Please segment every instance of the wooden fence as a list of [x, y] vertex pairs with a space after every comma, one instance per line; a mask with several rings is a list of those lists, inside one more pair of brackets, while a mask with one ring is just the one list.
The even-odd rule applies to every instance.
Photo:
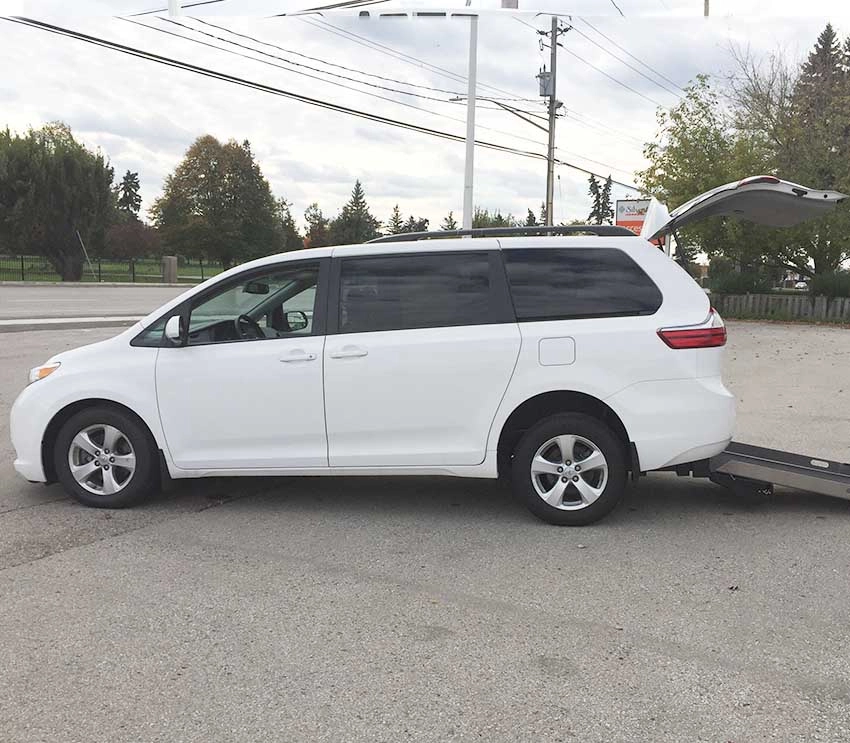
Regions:
[[710, 294], [710, 301], [723, 317], [736, 318], [758, 318], [788, 320], [802, 319], [826, 321], [850, 322], [850, 298], [842, 297], [830, 299], [824, 296], [812, 297], [806, 294], [783, 295], [761, 294], [734, 295], [730, 294]]

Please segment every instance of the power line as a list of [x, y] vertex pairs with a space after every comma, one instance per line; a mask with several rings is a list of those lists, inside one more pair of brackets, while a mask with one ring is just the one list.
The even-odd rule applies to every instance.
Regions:
[[[466, 141], [464, 137], [424, 126], [387, 117], [296, 93], [262, 83], [238, 77], [108, 40], [33, 19], [22, 17], [1, 17], [7, 21], [77, 40], [131, 56], [232, 84], [286, 98], [340, 113], [456, 142]], [[497, 144], [481, 140], [475, 140], [476, 145], [489, 149], [532, 159], [545, 160], [546, 156], [540, 153]], [[604, 177], [589, 170], [565, 161], [556, 160], [556, 163], [585, 173]], [[635, 185], [612, 181], [627, 188], [635, 189]]]
[[619, 13], [621, 17], [625, 17], [623, 12], [614, 0], [610, 0], [611, 3], [618, 12]]
[[[279, 64], [256, 58], [197, 39], [126, 18], [117, 19], [160, 33], [172, 36], [246, 59], [281, 69], [345, 89], [402, 106], [420, 111], [452, 121], [459, 123], [465, 123], [464, 119], [454, 117], [419, 106], [401, 101], [382, 95], [363, 90], [331, 80], [327, 80], [312, 74], [298, 70], [294, 70]], [[480, 124], [480, 128], [540, 145], [539, 141], [520, 135]], [[442, 99], [431, 98], [431, 100], [447, 103], [449, 102]], [[169, 21], [190, 30], [195, 30], [176, 22]], [[322, 74], [334, 74], [328, 73], [322, 71]], [[262, 52], [253, 49], [250, 51]]]
[[623, 64], [627, 67], [666, 92], [670, 93], [675, 96], [682, 98], [679, 93], [658, 82], [625, 60], [610, 51], [579, 29], [574, 26], [571, 28], [581, 36]]
[[[187, 3], [181, 5], [182, 8], [186, 9], [199, 6], [214, 4], [227, 1], [225, 0], [200, 0], [195, 2]], [[131, 17], [135, 17], [159, 13], [166, 12], [170, 9], [167, 7], [154, 10], [149, 10], [129, 15]]]
[[594, 31], [637, 62], [674, 87], [684, 92], [683, 88], [665, 75], [641, 60], [601, 31], [583, 17], [579, 19]]

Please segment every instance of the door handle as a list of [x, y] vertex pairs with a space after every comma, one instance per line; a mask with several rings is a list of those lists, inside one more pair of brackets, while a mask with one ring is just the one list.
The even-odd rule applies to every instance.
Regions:
[[293, 351], [290, 355], [279, 359], [283, 363], [289, 363], [315, 360], [317, 357], [315, 353], [306, 353], [302, 351]]
[[368, 355], [368, 351], [360, 347], [348, 345], [341, 348], [341, 349], [329, 353], [330, 358], [338, 359], [343, 358], [350, 358], [363, 357]]

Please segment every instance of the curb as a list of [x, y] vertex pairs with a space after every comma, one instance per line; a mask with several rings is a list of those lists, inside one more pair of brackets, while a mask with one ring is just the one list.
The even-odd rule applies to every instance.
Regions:
[[55, 318], [0, 320], [0, 334], [29, 331], [40, 331], [118, 327], [129, 327], [138, 322], [142, 317], [128, 317]]

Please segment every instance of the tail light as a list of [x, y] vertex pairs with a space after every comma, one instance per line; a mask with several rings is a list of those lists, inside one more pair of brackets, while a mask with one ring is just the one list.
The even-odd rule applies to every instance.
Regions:
[[718, 313], [712, 308], [706, 321], [700, 325], [670, 328], [663, 328], [658, 331], [658, 335], [667, 346], [674, 349], [687, 349], [720, 347], [725, 345], [727, 340], [727, 334], [724, 322]]

